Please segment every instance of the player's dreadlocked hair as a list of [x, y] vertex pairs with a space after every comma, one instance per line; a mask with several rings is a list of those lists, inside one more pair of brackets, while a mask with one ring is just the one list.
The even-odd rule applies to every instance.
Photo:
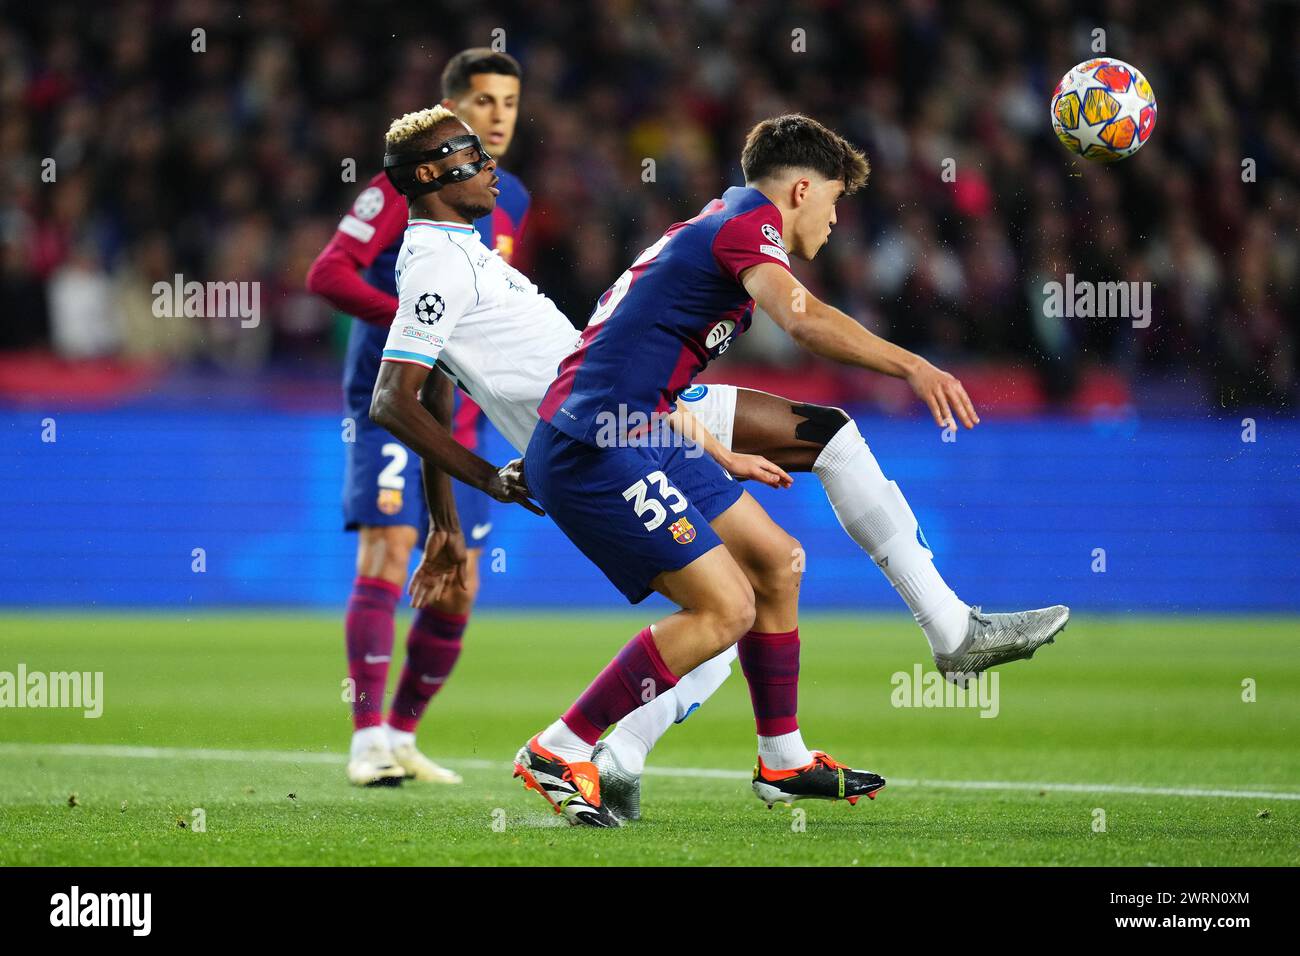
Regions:
[[458, 118], [454, 112], [440, 105], [436, 105], [430, 108], [406, 114], [392, 121], [385, 137], [386, 151], [390, 153], [401, 153], [433, 148], [434, 142], [433, 131], [444, 122]]
[[787, 114], [761, 121], [750, 130], [742, 152], [741, 163], [746, 182], [753, 183], [784, 169], [810, 169], [830, 179], [839, 179], [845, 184], [845, 196], [854, 193], [866, 182], [871, 169], [864, 154], [839, 135], [814, 119], [800, 114]]

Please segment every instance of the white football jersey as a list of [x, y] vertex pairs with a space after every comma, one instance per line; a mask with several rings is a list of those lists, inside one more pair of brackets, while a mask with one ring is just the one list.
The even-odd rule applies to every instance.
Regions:
[[478, 232], [469, 224], [416, 219], [409, 221], [395, 269], [399, 305], [383, 351], [383, 361], [412, 362], [430, 368], [440, 364], [477, 404], [512, 446], [523, 453], [538, 420], [537, 409], [563, 358], [577, 346], [579, 333], [558, 309], [530, 280], [482, 243]]

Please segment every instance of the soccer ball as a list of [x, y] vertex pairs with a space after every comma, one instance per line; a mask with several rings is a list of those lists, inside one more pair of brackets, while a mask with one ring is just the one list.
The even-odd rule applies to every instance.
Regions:
[[1108, 163], [1126, 158], [1137, 152], [1150, 136], [1155, 123], [1157, 108], [1152, 88], [1140, 71], [1123, 61], [1100, 56], [1078, 64], [1063, 77], [1054, 90], [1050, 108], [1052, 126], [1058, 138], [1071, 151], [1087, 159]]

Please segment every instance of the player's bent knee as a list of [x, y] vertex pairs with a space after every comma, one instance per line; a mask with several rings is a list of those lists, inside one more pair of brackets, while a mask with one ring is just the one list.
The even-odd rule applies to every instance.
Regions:
[[804, 551], [800, 542], [792, 536], [782, 531], [774, 535], [755, 551], [750, 565], [746, 570], [755, 591], [764, 598], [769, 600], [787, 595], [798, 590], [805, 565]]
[[801, 420], [795, 427], [795, 437], [800, 441], [825, 446], [843, 426], [852, 420], [845, 410], [836, 407], [807, 404], [794, 405], [793, 411]]
[[713, 613], [714, 624], [713, 635], [715, 644], [713, 651], [718, 653], [734, 644], [753, 628], [756, 614], [756, 598], [754, 590], [747, 581], [740, 581], [728, 591], [724, 599]]
[[754, 628], [757, 607], [755, 596], [752, 590], [747, 593], [746, 599], [734, 609], [735, 615], [731, 623], [733, 628], [734, 640], [727, 643], [722, 649], [738, 640]]

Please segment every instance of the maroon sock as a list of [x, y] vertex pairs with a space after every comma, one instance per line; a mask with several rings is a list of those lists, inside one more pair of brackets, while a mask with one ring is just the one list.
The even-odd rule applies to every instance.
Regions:
[[413, 732], [432, 697], [439, 691], [450, 674], [461, 652], [463, 635], [469, 615], [452, 615], [433, 609], [420, 609], [414, 618], [407, 639], [407, 654], [401, 677], [388, 716], [388, 724], [398, 730]]
[[394, 612], [402, 588], [381, 579], [358, 577], [355, 581], [345, 617], [345, 629], [349, 674], [354, 683], [352, 708], [354, 727], [358, 730], [382, 724], [383, 699], [394, 640]]
[[738, 654], [742, 669], [748, 683], [758, 734], [762, 736], [777, 736], [797, 730], [797, 698], [800, 642], [797, 629], [783, 633], [748, 632], [738, 643]]
[[654, 642], [650, 627], [645, 627], [621, 650], [562, 717], [568, 728], [588, 743], [594, 745], [606, 729], [634, 710], [676, 685], [678, 678], [666, 667]]

